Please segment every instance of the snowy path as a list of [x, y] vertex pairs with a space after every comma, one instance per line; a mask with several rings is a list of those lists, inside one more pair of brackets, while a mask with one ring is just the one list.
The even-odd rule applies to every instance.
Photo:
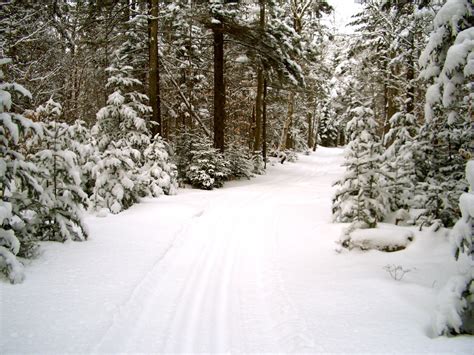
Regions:
[[[1, 305], [0, 352], [148, 353], [153, 352], [354, 352], [470, 352], [474, 346], [473, 338], [431, 339], [427, 330], [436, 295], [435, 284], [442, 284], [452, 265], [438, 265], [433, 261], [447, 256], [448, 250], [445, 240], [430, 241], [431, 254], [426, 254], [426, 244], [422, 240], [404, 253], [355, 253], [340, 255], [334, 252], [336, 240], [343, 226], [330, 224], [331, 184], [342, 172], [340, 150], [323, 148], [310, 157], [302, 156], [297, 163], [271, 167], [268, 174], [252, 180], [229, 183], [224, 189], [212, 191], [183, 190], [178, 196], [149, 200], [119, 215], [103, 218], [89, 217], [91, 237], [87, 243], [47, 244], [43, 256], [28, 269], [27, 281], [18, 287], [0, 283]], [[402, 283], [391, 280], [381, 268], [389, 262], [412, 266], [416, 260], [419, 271]]]

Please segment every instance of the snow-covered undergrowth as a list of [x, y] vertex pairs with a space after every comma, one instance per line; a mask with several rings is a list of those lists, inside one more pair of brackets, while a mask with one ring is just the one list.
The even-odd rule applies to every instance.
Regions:
[[383, 228], [356, 229], [344, 234], [340, 242], [345, 247], [350, 249], [355, 248], [362, 250], [369, 250], [373, 249], [382, 251], [391, 252], [402, 250], [406, 248], [414, 238], [414, 234], [411, 230], [395, 226], [387, 225], [383, 225]]
[[[463, 336], [453, 338], [435, 337], [431, 330], [431, 318], [436, 307], [439, 290], [457, 270], [445, 229], [435, 232], [406, 228], [414, 233], [414, 239], [405, 250], [389, 253], [373, 250], [336, 252], [336, 243], [345, 225], [331, 223], [332, 183], [342, 176], [342, 150], [319, 148], [315, 154], [300, 157], [297, 163], [271, 166], [266, 174], [250, 180], [228, 182], [223, 189], [211, 191], [184, 189], [178, 195], [146, 200], [117, 215], [109, 215], [105, 218], [89, 216], [86, 220], [91, 235], [86, 243], [42, 243], [43, 254], [25, 266], [26, 280], [21, 284], [0, 283], [1, 307], [0, 352], [5, 353], [75, 353], [242, 352], [311, 352], [472, 353], [474, 338]], [[410, 271], [396, 282], [383, 267], [397, 264]]]

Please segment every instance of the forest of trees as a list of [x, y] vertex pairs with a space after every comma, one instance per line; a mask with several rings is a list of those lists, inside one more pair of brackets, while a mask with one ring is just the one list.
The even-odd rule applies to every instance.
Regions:
[[[353, 20], [355, 34], [341, 34], [324, 19], [333, 9], [322, 0], [259, 0], [221, 1], [175, 0], [33, 1], [11, 0], [0, 4], [0, 194], [0, 266], [12, 283], [23, 279], [21, 259], [35, 256], [38, 241], [86, 240], [88, 234], [80, 216], [85, 209], [118, 213], [145, 197], [176, 193], [179, 183], [209, 190], [221, 186], [228, 180], [262, 174], [269, 156], [279, 157], [282, 162], [296, 159], [296, 152], [308, 152], [320, 146], [346, 146], [346, 174], [339, 183], [333, 203], [334, 221], [356, 223], [359, 228], [372, 228], [394, 212], [402, 221], [411, 209], [420, 211], [410, 223], [423, 226], [452, 227], [460, 216], [459, 197], [468, 187], [463, 171], [473, 149], [474, 4], [469, 0], [367, 0]], [[461, 250], [472, 252], [472, 235], [469, 246]]]

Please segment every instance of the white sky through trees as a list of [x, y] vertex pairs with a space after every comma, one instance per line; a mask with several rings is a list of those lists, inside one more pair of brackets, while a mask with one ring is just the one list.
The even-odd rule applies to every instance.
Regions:
[[351, 16], [358, 12], [361, 8], [361, 4], [356, 3], [355, 0], [327, 0], [329, 4], [334, 7], [334, 13], [329, 16], [330, 27], [335, 26], [338, 32], [347, 33], [351, 33], [355, 30], [347, 25], [351, 20]]

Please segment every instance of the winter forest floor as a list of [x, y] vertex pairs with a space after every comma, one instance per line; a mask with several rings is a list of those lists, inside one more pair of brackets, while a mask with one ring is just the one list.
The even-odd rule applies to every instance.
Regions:
[[[473, 353], [474, 337], [432, 338], [430, 330], [430, 320], [436, 306], [436, 295], [455, 268], [445, 233], [417, 233], [414, 242], [404, 251], [392, 253], [354, 251], [337, 253], [335, 243], [344, 225], [331, 223], [332, 184], [342, 173], [342, 150], [321, 148], [310, 156], [301, 156], [298, 162], [272, 166], [265, 175], [252, 180], [227, 183], [225, 187], [212, 192], [184, 189], [176, 196], [147, 200], [118, 215], [102, 218], [89, 216], [90, 241], [82, 243], [44, 243], [40, 257], [29, 263], [25, 282], [16, 286], [1, 281], [0, 353], [12, 353], [225, 352], [320, 352]], [[400, 265], [411, 270], [400, 282], [395, 280], [382, 268], [388, 264]]]

